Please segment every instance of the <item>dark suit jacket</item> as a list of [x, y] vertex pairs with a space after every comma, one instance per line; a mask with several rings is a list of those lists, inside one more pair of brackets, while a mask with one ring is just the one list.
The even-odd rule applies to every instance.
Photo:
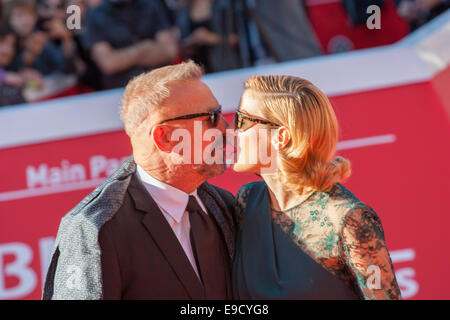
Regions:
[[[204, 297], [200, 283], [175, 235], [154, 201], [136, 175], [136, 165], [131, 156], [121, 167], [62, 218], [55, 244], [43, 291], [43, 299], [200, 299]], [[232, 260], [234, 255], [235, 241], [235, 230], [233, 196], [229, 192], [204, 182], [196, 191], [216, 223], [226, 246], [228, 257]]]
[[[99, 234], [99, 242], [102, 252], [102, 264], [104, 299], [204, 299], [202, 286], [180, 244], [159, 208], [140, 181], [135, 173], [129, 186], [122, 206], [111, 220], [102, 227]], [[233, 209], [233, 196], [227, 191], [210, 185], [209, 187], [201, 186], [198, 193], [208, 210], [218, 220], [223, 240], [234, 232], [234, 225], [231, 214]], [[213, 197], [207, 190], [212, 187], [222, 199]], [[234, 244], [228, 250], [230, 261], [232, 259]], [[231, 297], [231, 287], [228, 295]]]

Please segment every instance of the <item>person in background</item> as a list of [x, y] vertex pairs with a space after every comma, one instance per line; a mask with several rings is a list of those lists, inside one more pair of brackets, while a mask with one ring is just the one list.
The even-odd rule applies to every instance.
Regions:
[[398, 14], [403, 18], [409, 22], [411, 32], [415, 30], [422, 25], [431, 20], [448, 9], [450, 8], [450, 0], [396, 0]]
[[12, 1], [10, 0], [0, 0], [0, 17], [2, 17], [3, 19], [4, 13], [4, 8], [8, 2]]
[[14, 58], [16, 51], [16, 44], [17, 40], [15, 35], [9, 27], [5, 24], [0, 24], [0, 106], [4, 106], [22, 103], [26, 102], [22, 93], [23, 88], [27, 85], [33, 85], [36, 87], [42, 87], [43, 83], [40, 74], [33, 70], [23, 69], [20, 73], [9, 70], [9, 67]]
[[23, 77], [16, 73], [12, 72], [8, 72], [5, 68], [9, 65], [13, 58], [15, 53], [15, 35], [4, 26], [0, 24], [0, 107], [14, 104], [23, 103], [24, 101], [21, 91], [23, 84]]
[[341, 0], [343, 6], [348, 16], [349, 20], [349, 24], [353, 27], [360, 25], [365, 25], [367, 20], [371, 14], [367, 12], [367, 8], [372, 5], [377, 5], [382, 11], [385, 4], [385, 0]]
[[44, 30], [48, 31], [48, 27], [46, 26], [47, 22], [51, 21], [55, 19], [64, 20], [66, 16], [64, 5], [64, 2], [61, 0], [36, 0], [37, 9], [38, 17], [38, 28]]
[[91, 57], [101, 71], [101, 89], [117, 88], [123, 86], [132, 78], [141, 73], [172, 62], [178, 55], [178, 44], [168, 17], [164, 13], [159, 1], [153, 0], [104, 0], [100, 5], [87, 12], [86, 19], [86, 29], [83, 37], [85, 49], [90, 53]]
[[8, 23], [18, 38], [18, 50], [11, 66], [13, 70], [18, 71], [29, 68], [34, 69], [43, 75], [48, 75], [57, 72], [69, 72], [73, 71], [73, 60], [70, 55], [66, 55], [54, 44], [50, 40], [53, 35], [43, 31], [36, 29], [38, 16], [36, 6], [34, 3], [23, 0], [14, 0], [7, 4], [6, 13]]
[[243, 16], [243, 12], [236, 2], [225, 0], [183, 0], [178, 1], [175, 15], [177, 24], [181, 33], [183, 53], [185, 57], [191, 59], [204, 66], [206, 73], [234, 69], [249, 66], [250, 62], [245, 60], [245, 55], [241, 50], [246, 48], [241, 46], [242, 38], [245, 33], [245, 28], [239, 28], [241, 20]]
[[75, 5], [80, 8], [81, 24], [80, 29], [76, 28], [72, 30], [69, 30], [73, 39], [75, 47], [75, 54], [76, 58], [75, 62], [76, 72], [78, 79], [79, 85], [81, 85], [83, 89], [92, 90], [101, 90], [101, 73], [96, 63], [91, 58], [88, 51], [84, 49], [83, 42], [83, 37], [85, 30], [86, 15], [88, 10], [90, 10], [101, 3], [97, 0], [96, 1], [90, 0], [65, 0], [65, 8]]
[[38, 14], [37, 29], [43, 31], [48, 34], [50, 42], [51, 41], [62, 50], [67, 59], [71, 59], [75, 60], [76, 46], [71, 32], [66, 25], [66, 19], [65, 4], [63, 0], [37, 0], [37, 12]]
[[305, 58], [320, 55], [322, 51], [313, 29], [309, 21], [303, 1], [281, 0], [274, 1], [270, 0], [236, 0], [236, 2], [243, 2], [245, 6], [248, 17], [247, 24], [250, 46], [254, 64], [265, 64], [271, 61], [279, 62]]

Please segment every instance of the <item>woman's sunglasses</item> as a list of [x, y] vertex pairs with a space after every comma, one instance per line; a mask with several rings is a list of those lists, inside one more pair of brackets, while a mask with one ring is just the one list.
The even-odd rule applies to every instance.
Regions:
[[276, 126], [280, 126], [276, 124], [269, 121], [258, 119], [253, 118], [246, 115], [242, 113], [238, 110], [237, 109], [235, 113], [234, 124], [235, 128], [239, 130], [244, 131], [248, 129], [258, 123], [267, 125]]
[[169, 119], [163, 120], [158, 124], [162, 124], [170, 121], [179, 120], [192, 119], [205, 116], [209, 116], [209, 120], [212, 127], [216, 127], [218, 123], [219, 117], [222, 112], [222, 109], [220, 105], [218, 108], [213, 110], [209, 112], [201, 113], [190, 114]]

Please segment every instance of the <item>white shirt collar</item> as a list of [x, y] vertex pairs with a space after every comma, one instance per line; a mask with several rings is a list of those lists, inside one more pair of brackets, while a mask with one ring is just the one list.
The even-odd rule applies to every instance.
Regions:
[[167, 184], [153, 177], [149, 174], [141, 167], [137, 164], [137, 174], [140, 179], [158, 206], [172, 217], [179, 224], [188, 204], [189, 195], [193, 195], [199, 202], [201, 207], [203, 208], [202, 203], [197, 194], [197, 190], [189, 194], [188, 194], [181, 190]]

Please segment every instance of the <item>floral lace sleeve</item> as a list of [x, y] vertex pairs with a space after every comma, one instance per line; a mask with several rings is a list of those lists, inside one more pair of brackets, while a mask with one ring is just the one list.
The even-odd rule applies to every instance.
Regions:
[[364, 299], [401, 299], [400, 291], [395, 276], [391, 259], [385, 243], [385, 239], [381, 221], [375, 212], [368, 206], [351, 208], [344, 217], [341, 234], [341, 255], [349, 272], [349, 274], [360, 293]]
[[245, 206], [250, 189], [250, 185], [243, 185], [238, 191], [235, 198], [235, 215], [238, 228], [240, 229], [241, 225], [242, 225], [243, 217]]

